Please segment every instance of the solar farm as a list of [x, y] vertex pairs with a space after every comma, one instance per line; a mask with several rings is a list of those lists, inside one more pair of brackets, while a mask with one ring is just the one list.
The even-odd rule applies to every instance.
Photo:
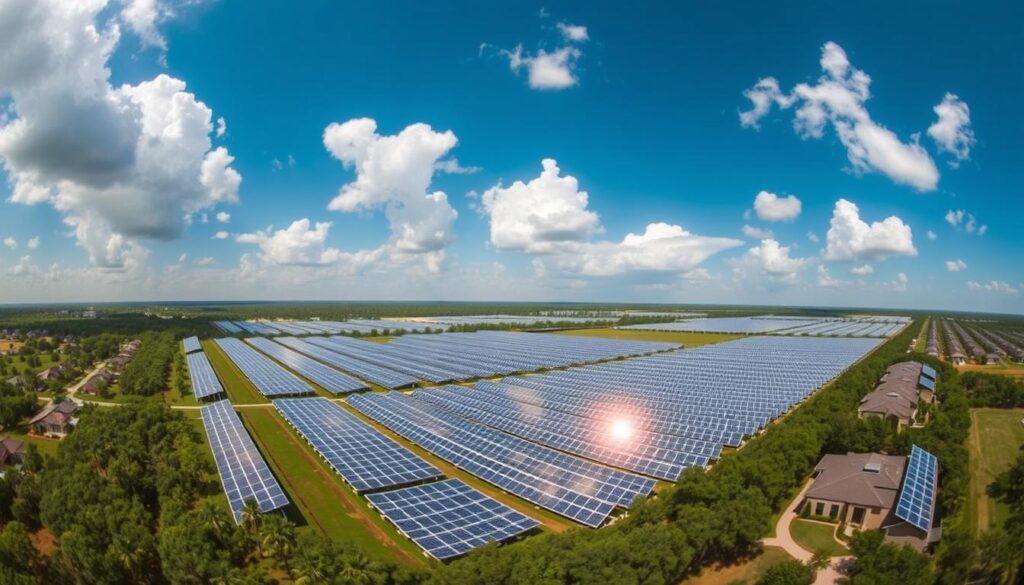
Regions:
[[392, 319], [354, 319], [345, 321], [311, 321], [258, 320], [214, 321], [214, 325], [227, 334], [248, 334], [272, 336], [283, 335], [300, 335], [349, 334], [366, 334], [392, 332], [413, 332], [420, 333], [447, 329], [448, 324]]
[[[463, 481], [468, 476], [553, 517], [590, 528], [603, 527], [640, 497], [652, 495], [660, 481], [675, 482], [686, 469], [710, 467], [725, 449], [740, 446], [882, 343], [877, 337], [750, 336], [685, 350], [677, 343], [533, 333], [488, 331], [400, 336], [382, 344], [322, 331], [317, 334], [216, 338], [215, 344], [251, 385], [273, 402], [268, 405], [352, 491], [431, 557], [443, 560], [456, 557], [488, 542], [505, 540], [536, 530], [544, 520], [483, 493]], [[224, 391], [201, 349], [187, 355], [197, 397], [218, 395]], [[822, 319], [744, 319], [764, 327], [823, 325]], [[238, 484], [228, 465], [221, 470], [225, 486]], [[330, 327], [319, 321], [291, 321], [295, 327]], [[466, 475], [456, 478], [441, 471], [441, 461]], [[405, 444], [418, 446], [425, 454], [416, 454]], [[233, 420], [211, 406], [222, 420]]]
[[727, 333], [744, 334], [762, 334], [803, 336], [883, 338], [893, 336], [910, 322], [909, 317], [863, 317], [836, 319], [828, 318], [776, 316], [758, 316], [756, 317], [734, 317], [691, 319], [660, 323], [627, 325], [620, 328], [630, 330]]

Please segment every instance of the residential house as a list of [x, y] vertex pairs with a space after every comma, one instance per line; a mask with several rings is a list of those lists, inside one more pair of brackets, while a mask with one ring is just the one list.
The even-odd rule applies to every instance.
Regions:
[[56, 364], [41, 371], [37, 376], [40, 380], [45, 381], [56, 380], [60, 379], [64, 372], [64, 367], [60, 364]]
[[74, 402], [67, 399], [59, 403], [47, 405], [29, 421], [29, 425], [36, 434], [47, 436], [64, 437], [72, 430], [77, 423], [77, 417], [74, 416], [79, 406]]
[[22, 442], [10, 437], [5, 436], [0, 438], [0, 465], [16, 465], [21, 463], [23, 459], [23, 454], [25, 450], [25, 446]]
[[862, 398], [858, 411], [860, 418], [879, 417], [899, 428], [914, 425], [919, 419], [918, 413], [923, 403], [933, 404], [937, 374], [934, 369], [918, 362], [907, 361], [894, 364], [889, 367], [873, 391]]

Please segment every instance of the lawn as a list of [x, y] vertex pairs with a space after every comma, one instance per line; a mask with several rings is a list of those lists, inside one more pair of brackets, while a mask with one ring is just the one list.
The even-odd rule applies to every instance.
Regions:
[[23, 356], [10, 356], [11, 363], [7, 366], [11, 376], [24, 372], [29, 371], [33, 373], [37, 373], [50, 366], [60, 362], [56, 362], [50, 359], [50, 352], [42, 352], [37, 354], [40, 360], [40, 365], [37, 367], [30, 367], [27, 361], [29, 357]]
[[1020, 422], [1024, 417], [1024, 409], [1006, 409], [980, 408], [971, 410], [972, 425], [967, 444], [970, 457], [970, 482], [964, 521], [978, 533], [1002, 525], [1009, 512], [1005, 505], [990, 498], [986, 492], [988, 485], [1001, 473], [1007, 470], [1015, 460], [1024, 441], [1024, 426]]
[[737, 564], [707, 568], [700, 575], [690, 578], [683, 582], [684, 585], [725, 585], [736, 582], [755, 583], [758, 579], [769, 567], [792, 559], [783, 549], [776, 547], [765, 547], [762, 552], [753, 558]]
[[830, 556], [839, 556], [849, 554], [848, 550], [837, 542], [833, 537], [836, 525], [800, 519], [795, 519], [790, 526], [790, 535], [797, 544], [806, 550], [815, 553], [824, 551]]
[[212, 340], [204, 340], [202, 344], [207, 357], [225, 389], [232, 404], [256, 404], [266, 403], [270, 401], [258, 391]]
[[558, 334], [593, 337], [598, 337], [636, 341], [650, 341], [679, 343], [689, 348], [736, 339], [743, 336], [739, 335], [718, 333], [648, 331], [638, 330], [625, 330], [609, 328], [593, 328], [589, 329], [573, 329], [554, 332]]
[[28, 444], [35, 444], [41, 455], [48, 456], [55, 456], [61, 440], [27, 435], [26, 428], [19, 428], [11, 431], [0, 432], [0, 436], [6, 435]]
[[363, 553], [373, 558], [395, 560], [408, 564], [422, 564], [425, 558], [412, 542], [401, 535], [376, 512], [370, 509], [365, 499], [358, 495], [327, 467], [305, 442], [295, 435], [275, 410], [269, 407], [251, 407], [239, 409], [242, 418], [254, 439], [301, 516], [298, 522], [318, 531], [333, 539], [352, 542]]

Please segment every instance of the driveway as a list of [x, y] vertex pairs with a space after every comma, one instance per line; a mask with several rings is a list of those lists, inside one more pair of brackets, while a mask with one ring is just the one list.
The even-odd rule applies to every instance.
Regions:
[[[792, 539], [790, 529], [794, 520], [798, 518], [798, 506], [803, 502], [805, 494], [812, 484], [813, 480], [808, 480], [786, 510], [779, 519], [776, 525], [775, 536], [763, 539], [762, 543], [766, 546], [775, 546], [783, 548], [790, 556], [806, 564], [813, 556], [813, 552], [805, 550]], [[818, 571], [815, 578], [814, 585], [830, 585], [836, 583], [841, 576], [837, 568], [852, 557], [846, 556], [831, 557], [829, 567]]]

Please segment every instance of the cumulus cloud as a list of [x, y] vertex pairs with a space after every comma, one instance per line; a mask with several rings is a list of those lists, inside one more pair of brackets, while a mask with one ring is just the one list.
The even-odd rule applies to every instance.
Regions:
[[818, 235], [812, 232], [808, 232], [807, 235], [808, 240], [812, 242], [813, 243], [819, 243], [820, 239]]
[[532, 89], [543, 90], [557, 90], [566, 89], [576, 85], [579, 81], [575, 73], [578, 60], [583, 53], [577, 48], [570, 46], [561, 47], [550, 52], [540, 49], [534, 54], [524, 52], [522, 45], [517, 45], [512, 51], [501, 51], [508, 59], [511, 70], [516, 73], [525, 68], [528, 74], [528, 84]]
[[203, 257], [205, 258], [198, 259], [193, 263], [197, 266], [204, 267], [209, 266], [215, 263], [215, 259], [212, 257]]
[[858, 206], [847, 200], [841, 199], [836, 202], [826, 239], [826, 247], [823, 252], [823, 258], [832, 261], [880, 260], [893, 255], [917, 256], [917, 251], [914, 246], [911, 227], [895, 216], [890, 216], [882, 221], [869, 224], [860, 218]]
[[217, 124], [215, 133], [218, 138], [222, 137], [226, 134], [227, 128], [226, 121], [224, 117], [217, 117]]
[[395, 260], [421, 259], [431, 272], [439, 271], [447, 245], [455, 239], [453, 227], [457, 214], [443, 191], [428, 192], [438, 162], [456, 146], [457, 138], [451, 131], [437, 132], [428, 125], [420, 123], [410, 125], [397, 134], [384, 136], [377, 133], [377, 123], [371, 119], [361, 117], [341, 124], [332, 123], [324, 130], [323, 143], [332, 156], [357, 173], [355, 180], [343, 186], [327, 206], [329, 210], [347, 212], [383, 208], [390, 227], [391, 237], [386, 245], [388, 254]]
[[959, 272], [964, 270], [967, 268], [967, 264], [963, 260], [957, 259], [955, 260], [946, 261], [945, 265], [948, 272]]
[[621, 242], [592, 242], [580, 247], [573, 255], [563, 258], [562, 268], [590, 276], [609, 276], [635, 271], [680, 272], [692, 270], [711, 256], [721, 251], [740, 245], [741, 241], [734, 239], [702, 236], [691, 233], [680, 226], [659, 222], [648, 225], [642, 234], [628, 233]]
[[761, 240], [774, 238], [772, 231], [748, 225], [744, 225], [742, 228], [743, 235], [749, 238]]
[[941, 103], [933, 108], [938, 118], [936, 122], [929, 127], [927, 133], [935, 142], [940, 151], [950, 153], [954, 158], [949, 164], [955, 168], [960, 162], [969, 158], [971, 149], [975, 143], [974, 133], [971, 127], [970, 113], [968, 105], [957, 96], [951, 93], [946, 93]]
[[864, 264], [850, 269], [850, 274], [857, 276], [866, 276], [871, 274], [875, 271], [872, 266], [868, 264]]
[[908, 290], [909, 279], [905, 273], [899, 272], [894, 280], [888, 283], [888, 287], [897, 292], [904, 292]]
[[975, 291], [979, 291], [992, 292], [1009, 295], [1017, 295], [1019, 290], [1008, 283], [1004, 281], [993, 280], [987, 283], [982, 283], [975, 281], [968, 281], [967, 284], [968, 289]]
[[817, 270], [817, 276], [816, 283], [818, 287], [825, 288], [839, 288], [846, 284], [846, 283], [831, 276], [826, 266], [824, 265], [818, 265]]
[[760, 191], [755, 198], [754, 205], [758, 218], [765, 221], [791, 221], [797, 218], [800, 214], [802, 205], [800, 200], [796, 197], [792, 195], [780, 197], [773, 193], [765, 191]]
[[229, 233], [226, 231], [221, 230], [223, 231], [220, 231], [216, 232], [212, 238], [213, 239], [223, 240], [229, 238]]
[[304, 218], [295, 221], [287, 228], [274, 231], [268, 230], [242, 234], [236, 237], [236, 242], [256, 245], [260, 248], [262, 259], [271, 264], [313, 266], [335, 263], [343, 256], [340, 250], [326, 246], [326, 242], [332, 222], [318, 222], [311, 228], [309, 219]]
[[827, 42], [823, 47], [820, 62], [823, 74], [815, 84], [803, 83], [797, 84], [790, 93], [783, 93], [774, 77], [763, 78], [743, 94], [751, 101], [751, 109], [740, 113], [740, 121], [743, 126], [757, 128], [760, 121], [775, 106], [785, 110], [797, 105], [793, 123], [795, 131], [804, 138], [822, 139], [827, 124], [831, 124], [846, 150], [852, 169], [857, 172], [881, 172], [897, 183], [909, 185], [920, 191], [931, 191], [936, 189], [939, 178], [938, 169], [929, 155], [918, 143], [916, 136], [912, 136], [910, 142], [903, 142], [895, 133], [872, 120], [865, 104], [870, 97], [871, 78], [864, 72], [852, 67], [844, 50], [837, 43]]
[[170, 8], [158, 0], [125, 0], [121, 14], [121, 18], [140, 39], [144, 45], [155, 47], [163, 51], [167, 48], [166, 40], [156, 26], [158, 21], [171, 14]]
[[3, 241], [4, 246], [11, 250], [16, 250], [18, 247], [18, 243], [16, 239], [11, 236], [7, 236]]
[[573, 42], [584, 42], [589, 40], [588, 30], [586, 26], [569, 24], [561, 22], [557, 25], [565, 40]]
[[222, 211], [217, 213], [215, 217], [221, 223], [228, 224], [232, 216], [226, 212]]
[[28, 254], [21, 257], [17, 263], [9, 268], [7, 272], [10, 276], [21, 277], [28, 276], [37, 272], [38, 268], [31, 263], [31, 258]]
[[926, 235], [929, 240], [934, 241], [938, 239], [938, 235], [933, 231], [931, 230], [927, 230]]
[[490, 219], [490, 241], [497, 248], [503, 250], [515, 250], [532, 253], [550, 253], [563, 249], [565, 244], [585, 241], [602, 230], [598, 214], [587, 209], [589, 193], [580, 190], [577, 179], [571, 175], [560, 176], [560, 170], [555, 159], [543, 159], [541, 174], [527, 183], [516, 181], [507, 188], [499, 184], [485, 191], [481, 198], [483, 211]]
[[776, 284], [795, 282], [799, 271], [808, 263], [808, 259], [800, 258], [794, 258], [790, 256], [791, 247], [782, 245], [774, 239], [765, 239], [757, 246], [751, 248], [742, 256], [731, 260], [735, 276], [741, 279], [755, 279], [759, 277]]
[[977, 235], [982, 236], [987, 232], [988, 225], [979, 225], [974, 215], [962, 209], [955, 210], [949, 209], [944, 217], [946, 222], [958, 231], [962, 230], [968, 233], [977, 233]]
[[458, 159], [453, 157], [449, 159], [443, 160], [435, 164], [436, 170], [443, 172], [447, 174], [466, 175], [478, 173], [482, 169], [477, 166], [463, 166], [459, 163]]
[[[107, 63], [120, 38], [120, 28], [105, 9], [105, 1], [73, 5], [59, 0], [11, 0], [0, 5], [0, 21], [11, 34], [0, 34], [0, 95], [8, 95], [13, 118], [0, 128], [0, 156], [10, 182], [13, 202], [28, 205], [49, 202], [58, 210], [94, 263], [107, 269], [127, 269], [128, 258], [142, 258], [137, 239], [173, 240], [181, 235], [190, 215], [219, 203], [236, 203], [241, 176], [229, 165], [234, 161], [225, 148], [211, 149], [212, 111], [187, 90], [185, 82], [163, 74], [135, 85], [112, 86]], [[152, 3], [130, 3], [127, 8], [141, 12], [130, 17], [130, 29], [143, 36]]]
[[27, 241], [26, 246], [29, 250], [35, 250], [39, 248], [40, 244], [40, 240], [39, 236], [35, 236]]

